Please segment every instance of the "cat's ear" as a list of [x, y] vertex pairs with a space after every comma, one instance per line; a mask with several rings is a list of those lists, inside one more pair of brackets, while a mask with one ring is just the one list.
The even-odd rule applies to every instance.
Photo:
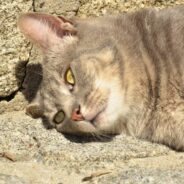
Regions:
[[36, 96], [33, 100], [26, 108], [26, 114], [32, 117], [33, 118], [37, 118], [42, 117], [44, 112], [43, 113], [43, 109], [40, 104], [41, 98], [39, 91]]
[[27, 115], [32, 117], [33, 118], [38, 118], [43, 116], [43, 111], [39, 105], [40, 104], [34, 103], [29, 104], [26, 108], [26, 113]]
[[70, 35], [75, 35], [77, 31], [76, 31], [75, 27], [72, 22], [62, 17], [58, 17], [46, 14], [40, 13], [28, 13], [21, 15], [18, 21], [18, 25], [22, 33], [31, 41], [36, 44], [40, 47], [42, 51], [44, 51], [48, 49], [54, 44], [61, 42], [64, 37]]

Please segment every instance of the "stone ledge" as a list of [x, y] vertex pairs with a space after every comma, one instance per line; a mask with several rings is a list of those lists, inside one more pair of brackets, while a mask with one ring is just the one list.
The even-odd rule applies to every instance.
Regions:
[[[60, 133], [53, 129], [48, 131], [43, 125], [41, 120], [36, 120], [26, 116], [24, 112], [13, 112], [9, 113], [6, 113], [0, 116], [0, 128], [1, 132], [0, 139], [0, 181], [9, 181], [4, 183], [11, 184], [10, 178], [14, 179], [20, 183], [25, 183], [54, 184], [58, 183], [69, 184], [74, 182], [77, 183], [82, 183], [83, 178], [88, 177], [89, 181], [86, 181], [87, 184], [93, 182], [101, 184], [128, 183], [167, 183], [175, 183], [183, 181], [184, 158], [184, 154], [175, 152], [164, 146], [140, 140], [123, 135], [117, 136], [111, 141], [107, 142], [87, 142], [85, 143], [76, 139], [67, 139]], [[93, 173], [97, 173], [96, 177], [92, 178], [87, 176], [96, 175]], [[99, 177], [98, 173], [107, 173]]]

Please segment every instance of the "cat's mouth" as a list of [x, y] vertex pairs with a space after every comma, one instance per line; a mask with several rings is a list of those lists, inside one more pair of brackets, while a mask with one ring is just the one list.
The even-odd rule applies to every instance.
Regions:
[[79, 135], [91, 135], [91, 133], [99, 133], [100, 130], [103, 126], [106, 121], [107, 123], [106, 115], [106, 111], [107, 107], [105, 107], [100, 111], [99, 111], [93, 119], [89, 120], [85, 119], [80, 121], [74, 121], [69, 119], [63, 123], [59, 124], [56, 125], [56, 129], [60, 132], [65, 133]]

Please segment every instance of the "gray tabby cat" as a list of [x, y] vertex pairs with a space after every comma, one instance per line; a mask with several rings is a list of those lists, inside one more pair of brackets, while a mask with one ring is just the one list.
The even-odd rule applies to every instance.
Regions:
[[21, 30], [28, 38], [40, 48], [43, 54], [43, 79], [39, 90], [35, 99], [27, 108], [27, 112], [33, 115], [40, 113], [49, 121], [51, 125], [61, 132], [79, 135], [84, 134], [101, 135], [125, 133], [140, 138], [159, 143], [165, 144], [177, 150], [184, 150], [184, 6], [166, 9], [159, 11], [151, 9], [121, 15], [84, 19], [85, 20], [75, 18], [70, 20], [60, 17], [38, 13], [28, 13], [21, 16], [18, 23]]

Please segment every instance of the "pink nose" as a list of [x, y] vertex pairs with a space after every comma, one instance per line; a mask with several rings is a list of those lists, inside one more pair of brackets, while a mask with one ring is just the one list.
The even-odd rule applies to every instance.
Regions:
[[76, 109], [74, 109], [73, 113], [72, 111], [71, 119], [74, 121], [80, 121], [84, 120], [84, 118], [81, 113], [80, 110], [80, 108]]

